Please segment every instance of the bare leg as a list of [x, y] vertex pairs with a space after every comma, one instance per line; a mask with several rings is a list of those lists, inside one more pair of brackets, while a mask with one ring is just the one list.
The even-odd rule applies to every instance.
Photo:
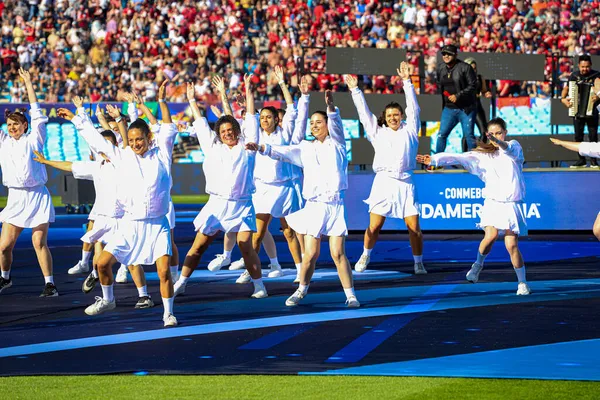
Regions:
[[366, 229], [364, 237], [364, 248], [369, 249], [373, 249], [378, 239], [380, 231], [383, 226], [386, 219], [385, 217], [372, 213], [369, 214], [370, 218], [369, 227]]
[[483, 239], [480, 243], [479, 248], [479, 253], [484, 256], [488, 254], [491, 250], [493, 245], [498, 237], [498, 233], [497, 229], [491, 226], [487, 226], [483, 229], [485, 229], [485, 234]]
[[593, 232], [597, 239], [600, 240], [600, 212], [597, 217], [593, 226]]
[[139, 265], [130, 265], [132, 266], [128, 266], [129, 271], [131, 275], [136, 287], [141, 288], [147, 285], [146, 282], [145, 273], [143, 267]]
[[352, 271], [349, 262], [345, 253], [345, 237], [341, 236], [331, 236], [329, 240], [331, 256], [336, 266], [343, 289], [349, 289], [353, 287], [353, 282]]
[[190, 277], [192, 273], [197, 267], [200, 261], [201, 257], [207, 249], [210, 244], [214, 240], [214, 236], [208, 236], [198, 232], [195, 238], [194, 242], [191, 247], [187, 254], [181, 271], [180, 278], [185, 278], [185, 280]]
[[[257, 255], [259, 253], [261, 244], [263, 239], [265, 235], [272, 217], [270, 214], [256, 214], [256, 221], [257, 231], [252, 236], [252, 245]], [[240, 237], [238, 231], [237, 241], [238, 239], [238, 246], [239, 244]]]
[[302, 258], [301, 247], [296, 234], [294, 230], [289, 226], [284, 218], [280, 218], [280, 221], [284, 236], [288, 244], [289, 249], [295, 264], [302, 263]]
[[513, 268], [518, 269], [523, 267], [524, 263], [522, 255], [518, 246], [518, 236], [511, 231], [507, 231], [505, 235], [505, 244], [506, 248], [509, 253], [511, 261]]
[[272, 259], [277, 258], [277, 254], [276, 245], [273, 237], [269, 230], [267, 229], [263, 238], [262, 244], [265, 251], [270, 259]]
[[261, 264], [259, 258], [253, 246], [253, 236], [252, 232], [246, 231], [242, 232], [237, 232], [237, 243], [239, 247], [243, 257], [246, 269], [250, 275], [252, 279], [262, 279]]
[[2, 271], [10, 272], [13, 259], [13, 255], [12, 253], [17, 240], [19, 236], [23, 230], [23, 228], [17, 227], [8, 223], [3, 223], [1, 232], [0, 237], [0, 267]]
[[308, 286], [314, 273], [316, 262], [320, 254], [321, 240], [310, 235], [304, 235], [305, 243], [305, 251], [304, 256], [302, 262], [302, 267], [300, 275], [300, 285]]
[[52, 277], [53, 273], [53, 268], [52, 257], [49, 249], [47, 243], [47, 237], [49, 225], [50, 224], [46, 223], [32, 229], [32, 241], [34, 249], [36, 253], [37, 258], [44, 277]]
[[409, 241], [411, 246], [412, 254], [415, 256], [422, 256], [423, 252], [423, 238], [419, 222], [419, 215], [415, 215], [404, 218], [405, 223], [407, 227], [409, 234]]

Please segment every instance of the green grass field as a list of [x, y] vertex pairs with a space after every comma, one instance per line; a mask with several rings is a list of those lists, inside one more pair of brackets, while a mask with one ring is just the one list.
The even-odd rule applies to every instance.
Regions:
[[[172, 197], [174, 204], [205, 204], [208, 200], [209, 195], [174, 195]], [[65, 206], [62, 203], [60, 196], [52, 196], [53, 206], [57, 207]], [[6, 207], [7, 197], [0, 197], [0, 208]]]
[[442, 378], [382, 377], [354, 377], [344, 376], [326, 377], [304, 376], [149, 376], [114, 375], [110, 376], [20, 377], [0, 378], [0, 390], [3, 399], [156, 399], [271, 399], [275, 400], [294, 399], [341, 399], [345, 400], [362, 399], [504, 399], [597, 399], [600, 392], [600, 385], [595, 382]]

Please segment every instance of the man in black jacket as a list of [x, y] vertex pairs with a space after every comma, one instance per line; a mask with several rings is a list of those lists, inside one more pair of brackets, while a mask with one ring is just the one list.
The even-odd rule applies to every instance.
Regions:
[[469, 151], [477, 146], [474, 134], [474, 127], [477, 109], [477, 99], [476, 95], [477, 79], [475, 72], [469, 65], [457, 58], [457, 47], [453, 45], [446, 45], [441, 50], [443, 62], [438, 67], [438, 85], [442, 94], [443, 104], [440, 127], [436, 145], [436, 153], [444, 152], [448, 136], [454, 127], [460, 122]]

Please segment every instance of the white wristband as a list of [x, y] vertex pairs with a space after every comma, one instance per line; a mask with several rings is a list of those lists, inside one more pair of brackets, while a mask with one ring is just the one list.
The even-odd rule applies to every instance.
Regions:
[[115, 119], [115, 122], [118, 123], [122, 120], [122, 117], [119, 117]]
[[157, 101], [161, 102], [165, 102], [165, 100], [164, 99], [160, 99]]
[[283, 80], [282, 80], [278, 82], [280, 86], [281, 85], [285, 85], [285, 81]]
[[196, 103], [196, 99], [191, 99], [190, 98], [189, 103]]

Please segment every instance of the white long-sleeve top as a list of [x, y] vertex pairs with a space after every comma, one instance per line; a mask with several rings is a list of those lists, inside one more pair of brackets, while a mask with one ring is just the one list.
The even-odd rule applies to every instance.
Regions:
[[256, 152], [245, 149], [246, 143], [257, 143], [259, 132], [258, 116], [247, 114], [242, 125], [242, 133], [236, 145], [231, 148], [218, 140], [216, 133], [211, 130], [206, 118], [195, 119], [193, 127], [205, 157], [203, 165], [206, 181], [206, 193], [228, 200], [250, 200], [255, 190], [254, 175]]
[[137, 107], [135, 103], [129, 103], [127, 109], [127, 110], [129, 121], [130, 124], [137, 120], [139, 116], [139, 113]]
[[592, 142], [581, 142], [579, 145], [579, 154], [583, 156], [586, 156], [596, 158], [600, 158], [600, 143]]
[[431, 156], [431, 165], [436, 166], [461, 165], [469, 172], [479, 177], [485, 184], [482, 194], [482, 198], [491, 199], [500, 202], [516, 202], [524, 199], [526, 192], [523, 171], [524, 156], [521, 146], [516, 140], [510, 140], [506, 150], [499, 149], [496, 153], [485, 153], [474, 151], [461, 154], [441, 153]]
[[302, 195], [307, 201], [330, 202], [340, 201], [343, 197], [343, 191], [347, 189], [347, 168], [348, 164], [346, 152], [346, 145], [342, 122], [338, 108], [333, 112], [328, 112], [328, 124], [329, 136], [322, 142], [317, 140], [311, 141], [303, 141], [297, 145], [281, 146], [275, 146], [265, 145], [264, 153], [270, 157], [296, 165], [304, 170], [303, 188]]
[[31, 116], [30, 133], [22, 135], [18, 140], [13, 138], [7, 133], [0, 129], [0, 166], [2, 169], [2, 177], [3, 185], [9, 188], [30, 188], [43, 185], [47, 182], [47, 173], [46, 166], [33, 160], [34, 155], [33, 150], [42, 153], [47, 134], [46, 125], [48, 118], [42, 114], [42, 111], [37, 103], [32, 103], [30, 112]]
[[93, 180], [96, 196], [94, 205], [89, 215], [97, 215], [106, 217], [117, 218], [123, 217], [124, 212], [120, 205], [117, 194], [119, 190], [118, 183], [120, 179], [119, 172], [113, 163], [104, 159], [101, 161], [78, 161], [72, 163], [72, 173], [76, 179]]
[[[305, 139], [308, 120], [309, 108], [310, 95], [305, 95], [303, 94], [298, 101], [296, 121], [295, 121], [291, 144], [299, 144]], [[290, 164], [292, 171], [291, 170], [292, 179], [299, 179], [303, 177], [303, 173], [302, 168], [296, 165]]]
[[414, 87], [410, 80], [404, 80], [404, 85], [406, 100], [406, 121], [403, 121], [397, 132], [386, 126], [378, 126], [378, 119], [370, 110], [360, 89], [355, 87], [351, 92], [353, 101], [358, 112], [360, 122], [363, 126], [368, 139], [374, 147], [375, 153], [373, 164], [373, 168], [376, 173], [382, 173], [394, 179], [405, 179], [411, 176], [413, 171], [416, 167], [416, 158], [418, 146], [418, 133], [420, 129], [420, 112]]
[[[254, 175], [255, 180], [268, 184], [279, 184], [289, 181], [293, 178], [293, 165], [262, 155], [259, 155], [256, 160]], [[297, 111], [293, 104], [288, 105], [282, 123], [282, 127], [277, 126], [274, 132], [269, 134], [261, 128], [259, 134], [259, 143], [273, 145], [288, 145], [300, 142], [304, 137], [298, 138], [293, 136], [295, 132], [294, 125], [297, 115]]]
[[130, 147], [124, 149], [114, 146], [97, 133], [88, 116], [78, 111], [78, 115], [73, 119], [73, 123], [92, 149], [100, 153], [104, 153], [116, 167], [119, 176], [118, 197], [119, 203], [124, 211], [124, 218], [135, 220], [141, 220], [161, 217], [166, 215], [169, 209], [171, 178], [171, 169], [173, 145], [177, 130], [175, 124], [163, 124], [161, 128], [163, 132], [155, 138], [156, 146], [152, 147], [142, 156], [135, 154]]

